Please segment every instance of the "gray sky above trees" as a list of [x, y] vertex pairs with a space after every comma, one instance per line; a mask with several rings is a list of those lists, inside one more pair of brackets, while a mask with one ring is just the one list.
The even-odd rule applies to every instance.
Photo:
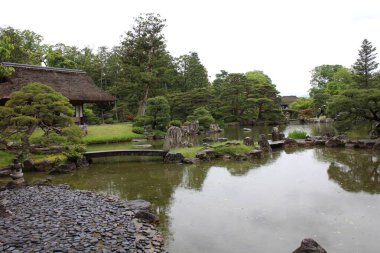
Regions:
[[349, 67], [355, 62], [362, 41], [365, 37], [380, 49], [380, 0], [233, 0], [208, 1], [204, 0], [140, 0], [136, 1], [110, 0], [106, 1], [102, 0], [83, 1], [75, 0], [56, 1], [46, 0], [14, 0], [1, 2], [0, 26], [10, 26], [20, 29], [29, 29], [45, 37], [45, 43], [54, 44], [59, 42], [80, 47], [87, 46], [94, 48], [104, 45], [110, 47], [119, 44], [120, 36], [132, 28], [135, 18], [141, 13], [151, 12], [158, 13], [167, 20], [165, 31], [168, 49], [174, 57], [193, 51], [198, 52], [200, 59], [207, 69], [212, 81], [221, 68], [230, 72], [246, 72], [252, 70], [261, 70], [271, 77], [282, 95], [306, 95], [309, 88], [310, 72], [314, 67], [324, 64], [339, 64]]

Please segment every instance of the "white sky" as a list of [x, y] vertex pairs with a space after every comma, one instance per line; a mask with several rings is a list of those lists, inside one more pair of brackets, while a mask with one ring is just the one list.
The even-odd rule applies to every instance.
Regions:
[[380, 49], [380, 0], [374, 0], [214, 0], [140, 0], [128, 1], [110, 0], [106, 1], [96, 0], [89, 1], [71, 0], [60, 1], [44, 0], [12, 0], [0, 2], [0, 26], [11, 26], [15, 28], [31, 30], [45, 37], [45, 43], [55, 44], [60, 42], [79, 47], [89, 46], [95, 49], [104, 45], [110, 47], [119, 44], [121, 35], [132, 28], [135, 18], [141, 13], [151, 12], [158, 13], [167, 20], [164, 32], [166, 36], [168, 49], [174, 57], [193, 51], [198, 52], [202, 62], [206, 67], [212, 80], [221, 69], [231, 72], [246, 72], [252, 70], [261, 70], [271, 77], [282, 95], [306, 95], [310, 85], [310, 71], [316, 66], [324, 64], [339, 64], [349, 67], [355, 62], [362, 41], [365, 37]]

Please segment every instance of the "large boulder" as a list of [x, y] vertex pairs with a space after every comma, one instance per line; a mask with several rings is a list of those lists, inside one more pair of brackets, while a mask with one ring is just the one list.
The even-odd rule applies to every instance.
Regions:
[[248, 155], [249, 158], [254, 159], [261, 158], [263, 154], [261, 153], [263, 153], [262, 150], [253, 150], [249, 152]]
[[23, 164], [23, 171], [26, 172], [34, 171], [35, 170], [34, 163], [32, 159], [28, 159], [24, 161]]
[[328, 147], [344, 147], [345, 145], [345, 143], [343, 139], [338, 137], [334, 137], [329, 139], [325, 142], [325, 145]]
[[354, 140], [349, 140], [345, 143], [345, 147], [348, 148], [359, 148], [359, 142]]
[[184, 164], [196, 164], [200, 162], [200, 159], [198, 158], [185, 158], [183, 161]]
[[151, 209], [152, 204], [150, 202], [140, 199], [136, 199], [138, 200], [133, 200], [127, 201], [125, 202], [125, 206], [129, 209], [133, 210], [137, 210], [150, 211]]
[[289, 139], [284, 140], [284, 147], [286, 148], [290, 148], [297, 147], [298, 145], [297, 141], [293, 139], [287, 138]]
[[51, 171], [54, 165], [54, 162], [53, 161], [45, 160], [34, 164], [34, 167], [37, 172], [46, 172]]
[[218, 124], [210, 124], [209, 128], [209, 132], [213, 133], [222, 132], [222, 130], [219, 126]]
[[280, 133], [278, 127], [273, 127], [272, 129], [272, 133], [271, 135], [272, 141], [279, 141], [280, 139]]
[[271, 152], [272, 150], [270, 145], [265, 135], [266, 134], [260, 134], [259, 137], [258, 143], [260, 147], [260, 149], [264, 152]]
[[82, 158], [78, 158], [75, 162], [76, 167], [78, 168], [85, 167], [89, 165], [89, 163], [85, 157], [80, 157]]
[[171, 126], [167, 131], [166, 136], [165, 134], [164, 148], [165, 150], [169, 150], [173, 148], [177, 148], [182, 146], [182, 138], [183, 136], [181, 128], [175, 126]]
[[183, 135], [194, 135], [199, 133], [199, 121], [197, 120], [193, 121], [191, 123], [187, 125], [181, 126], [181, 128]]
[[307, 239], [303, 239], [299, 248], [292, 252], [294, 253], [327, 253], [327, 251], [318, 244], [315, 240], [308, 238]]
[[173, 152], [169, 152], [165, 155], [164, 160], [164, 162], [169, 163], [182, 163], [184, 159], [184, 156], [180, 153]]
[[155, 215], [149, 212], [142, 210], [138, 210], [135, 214], [135, 218], [137, 218], [143, 221], [144, 222], [154, 224], [158, 224], [159, 222], [159, 218]]
[[211, 160], [216, 158], [216, 152], [213, 150], [208, 149], [201, 151], [196, 154], [196, 158], [197, 158], [201, 160]]
[[359, 148], [365, 148], [369, 149], [373, 148], [374, 144], [375, 146], [376, 140], [359, 140], [358, 143]]
[[253, 146], [253, 138], [249, 137], [245, 137], [243, 141], [244, 145], [249, 146]]
[[49, 171], [49, 174], [65, 174], [70, 173], [75, 170], [76, 170], [77, 167], [75, 163], [71, 162], [69, 163], [61, 164], [57, 166], [56, 166]]

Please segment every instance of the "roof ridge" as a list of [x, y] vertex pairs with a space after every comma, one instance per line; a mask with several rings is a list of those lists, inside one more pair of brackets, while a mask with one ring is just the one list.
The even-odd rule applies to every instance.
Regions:
[[8, 67], [16, 67], [23, 68], [40, 70], [51, 71], [61, 72], [76, 73], [86, 74], [86, 72], [82, 70], [74, 69], [58, 68], [52, 67], [48, 67], [35, 65], [23, 64], [7, 62], [1, 62], [2, 65]]

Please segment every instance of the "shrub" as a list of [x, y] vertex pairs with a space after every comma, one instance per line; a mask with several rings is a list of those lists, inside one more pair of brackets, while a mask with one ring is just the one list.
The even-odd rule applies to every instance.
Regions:
[[314, 115], [314, 113], [312, 109], [303, 109], [305, 110], [301, 110], [300, 113], [299, 111], [300, 115], [308, 117], [313, 117]]
[[82, 154], [86, 149], [84, 145], [80, 145], [76, 144], [77, 145], [72, 145], [68, 146], [67, 151], [63, 153], [67, 158], [68, 161], [74, 162], [83, 157]]
[[297, 139], [305, 139], [307, 137], [307, 133], [303, 131], [296, 131], [298, 130], [290, 132], [288, 134], [288, 138]]
[[89, 125], [93, 125], [100, 124], [101, 120], [99, 117], [97, 117], [93, 111], [93, 109], [85, 107], [84, 109], [84, 113], [86, 121]]
[[67, 127], [62, 129], [62, 137], [63, 135], [66, 139], [68, 143], [73, 144], [77, 144], [81, 143], [81, 139], [84, 135], [84, 133], [82, 129], [78, 126], [76, 125], [72, 125], [74, 126]]
[[133, 126], [132, 128], [132, 132], [138, 134], [144, 134], [144, 130], [145, 131], [143, 127]]
[[215, 122], [215, 121], [210, 112], [204, 107], [200, 107], [196, 109], [195, 109], [192, 115], [188, 116], [188, 118], [187, 119], [191, 121], [196, 120], [200, 121], [199, 122], [200, 127], [204, 128], [205, 129], [209, 128], [210, 124]]
[[111, 118], [108, 118], [104, 120], [104, 123], [107, 124], [113, 124], [114, 122], [115, 121]]
[[166, 98], [162, 96], [158, 96], [156, 97], [147, 99], [146, 115], [150, 117], [151, 118], [151, 122], [150, 123], [153, 130], [165, 130], [170, 120], [170, 107], [168, 102]]
[[182, 124], [180, 120], [173, 120], [169, 122], [169, 125], [172, 126], [181, 127]]
[[133, 124], [134, 128], [135, 126], [140, 127], [144, 127], [150, 125], [152, 121], [152, 118], [148, 116], [137, 116], [139, 117], [135, 117]]

